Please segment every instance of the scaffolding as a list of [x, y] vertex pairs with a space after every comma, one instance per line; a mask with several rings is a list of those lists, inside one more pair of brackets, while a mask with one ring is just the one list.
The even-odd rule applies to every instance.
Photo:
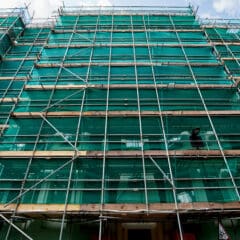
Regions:
[[[198, 21], [192, 7], [82, 7], [64, 7], [59, 8], [59, 17], [48, 22], [26, 24], [21, 11], [17, 15], [7, 14], [0, 16], [0, 30], [4, 30], [2, 40], [9, 39], [8, 45], [1, 43], [0, 84], [0, 143], [0, 217], [9, 224], [4, 226], [0, 238], [8, 240], [17, 232], [29, 239], [41, 239], [27, 227], [30, 219], [44, 219], [55, 222], [58, 230], [54, 239], [64, 240], [69, 233], [68, 224], [75, 223], [88, 227], [94, 234], [93, 239], [125, 239], [133, 225], [128, 223], [150, 222], [146, 226], [160, 238], [173, 239], [169, 232], [174, 231], [176, 239], [184, 240], [188, 231], [185, 226], [188, 220], [193, 218], [218, 220], [222, 218], [239, 217], [240, 163], [240, 129], [239, 125], [240, 111], [239, 83], [240, 79], [240, 20], [230, 20]], [[192, 131], [199, 127], [203, 145], [196, 149], [190, 140]], [[167, 232], [152, 222], [163, 222], [168, 218], [173, 227]], [[198, 239], [216, 239], [216, 234], [212, 238], [203, 234]], [[108, 222], [116, 223], [115, 230], [109, 229]], [[114, 231], [118, 233], [118, 238], [114, 237]]]

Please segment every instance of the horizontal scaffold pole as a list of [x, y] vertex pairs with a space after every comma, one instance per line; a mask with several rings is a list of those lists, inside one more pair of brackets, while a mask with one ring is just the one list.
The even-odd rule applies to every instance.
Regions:
[[5, 98], [0, 98], [0, 101], [1, 103], [14, 102], [16, 103], [18, 100], [18, 98], [10, 97], [11, 98], [7, 97]]
[[[227, 45], [240, 46], [240, 42], [238, 41], [223, 42], [219, 41], [220, 42], [212, 42], [212, 45]], [[31, 43], [33, 42], [26, 43], [22, 42], [20, 43], [16, 43], [13, 45], [18, 46], [43, 46], [43, 43]], [[97, 46], [97, 44], [92, 45], [90, 44], [71, 44], [67, 47], [71, 48], [74, 47], [86, 47]], [[186, 44], [188, 43], [182, 45], [185, 47], [195, 47], [208, 46], [212, 46], [208, 44]], [[43, 47], [48, 47], [52, 46], [55, 48], [64, 47], [64, 48], [68, 46], [63, 44], [54, 44], [50, 45], [50, 44], [46, 46]], [[174, 46], [174, 44], [167, 44], [163, 43], [162, 45], [161, 43], [156, 45], [161, 46]], [[175, 44], [176, 46], [180, 46], [179, 44]], [[137, 45], [138, 44], [134, 45], [137, 46]], [[100, 43], [99, 45], [101, 45]], [[145, 43], [144, 45], [146, 45]], [[111, 46], [113, 46], [112, 44]]]
[[[156, 28], [158, 29], [152, 28], [154, 29], [148, 28], [146, 31], [149, 32], [165, 32], [163, 33], [172, 32], [202, 32], [202, 30], [200, 29], [179, 29], [175, 30], [171, 28], [166, 28], [162, 29]], [[104, 27], [99, 29], [100, 32], [138, 32], [146, 32], [144, 31], [146, 30], [141, 28], [137, 29], [127, 28], [127, 27], [123, 29], [115, 29], [104, 28]], [[54, 33], [73, 33], [73, 31], [72, 29], [61, 29], [61, 26], [56, 27], [58, 28], [52, 29], [53, 34]], [[76, 29], [78, 30], [74, 30], [75, 33], [87, 33], [91, 32], [95, 33], [95, 29]]]
[[[166, 43], [150, 43], [149, 45], [145, 43], [134, 43], [136, 44], [130, 43], [96, 43], [92, 44], [88, 43], [90, 44], [69, 44], [71, 45], [63, 44], [49, 44], [44, 47], [47, 48], [67, 48], [65, 47], [74, 48], [95, 47], [110, 47], [108, 46], [115, 47], [134, 47], [132, 46], [139, 47], [148, 47], [146, 46], [155, 47], [179, 47], [180, 49], [181, 45], [178, 43], [170, 43], [172, 44]], [[190, 48], [197, 47], [195, 48], [204, 47], [211, 47], [211, 44], [206, 43], [202, 44], [199, 43], [199, 44], [186, 43], [182, 45], [185, 47], [192, 47]]]
[[[13, 112], [10, 116], [17, 118], [40, 118], [41, 116], [42, 115], [46, 117], [79, 117], [79, 111], [60, 111], [58, 112], [55, 111], [51, 112]], [[182, 117], [189, 116], [207, 116], [207, 115], [206, 111], [200, 111], [182, 110], [179, 110], [175, 111], [142, 111], [140, 112], [141, 116], [156, 116], [156, 117], [161, 115], [164, 116], [184, 116]], [[108, 116], [111, 117], [138, 117], [139, 115], [139, 111], [108, 111]], [[209, 115], [214, 116], [240, 116], [240, 110], [219, 110], [215, 111], [208, 111]], [[107, 112], [103, 111], [87, 111], [81, 113], [81, 116], [86, 117], [105, 117]]]
[[4, 129], [9, 128], [9, 125], [5, 124], [0, 124], [0, 130]]
[[[129, 62], [125, 61], [127, 62], [110, 62], [112, 63], [106, 62], [93, 62], [92, 61], [91, 66], [113, 66], [120, 67], [139, 66], [143, 66], [141, 67], [148, 66], [188, 66], [188, 63], [186, 62], [158, 62], [154, 63], [146, 62]], [[65, 64], [57, 63], [36, 63], [35, 66], [37, 68], [52, 68], [65, 67], [63, 68], [70, 67], [87, 67], [89, 64], [89, 62], [84, 62], [78, 63], [74, 62], [76, 63], [63, 63]], [[193, 62], [192, 61], [191, 66], [205, 67], [210, 66], [221, 66], [221, 64], [216, 62], [217, 63], [207, 63], [197, 62]]]
[[[106, 84], [89, 84], [85, 85], [79, 84], [69, 84], [65, 85], [25, 85], [25, 90], [42, 90], [63, 89], [63, 90], [70, 89], [78, 89], [87, 88], [104, 89], [108, 89], [108, 85]], [[139, 85], [133, 84], [110, 84], [109, 87], [111, 89], [136, 89], [137, 86], [140, 89], [155, 89], [155, 85], [153, 84], [137, 84]], [[193, 84], [177, 84], [172, 83], [168, 84], [156, 84], [156, 87], [160, 89], [196, 89], [196, 86]], [[234, 85], [224, 84], [200, 84], [198, 85], [200, 89], [232, 89]]]
[[26, 76], [22, 77], [16, 77], [18, 76], [11, 77], [3, 76], [5, 77], [0, 77], [0, 82], [2, 80], [6, 81], [7, 80], [13, 81], [11, 80], [24, 81], [25, 81], [29, 79], [29, 77], [28, 76], [24, 77]]
[[[74, 151], [53, 151], [55, 150], [49, 151], [45, 151], [38, 150], [34, 151], [0, 151], [0, 158], [16, 158], [14, 157], [22, 158], [27, 158], [31, 157], [38, 158], [47, 158], [51, 159], [58, 158], [68, 158], [74, 156]], [[189, 150], [169, 150], [169, 157], [184, 157], [184, 159], [198, 160], [202, 157], [204, 158], [208, 157], [209, 161], [211, 161], [211, 157], [222, 157], [220, 150], [201, 150], [191, 149]], [[117, 150], [115, 151], [106, 151], [106, 157], [110, 157], [117, 158], [119, 157], [124, 158], [141, 158], [142, 156], [142, 151], [135, 150], [131, 151], [123, 151]], [[75, 151], [77, 157], [82, 158], [97, 158], [102, 159], [104, 153], [101, 151]], [[159, 158], [166, 158], [166, 150], [147, 150], [143, 152], [144, 152], [144, 156], [149, 157], [149, 156]], [[224, 150], [225, 156], [240, 156], [240, 149], [234, 150]]]
[[[204, 214], [205, 212], [209, 217], [209, 213], [213, 213], [221, 210], [221, 213], [230, 214], [233, 210], [235, 213], [240, 210], [240, 203], [238, 202], [219, 203], [213, 202], [194, 202], [190, 203], [178, 203], [178, 211], [187, 213], [196, 212]], [[33, 217], [39, 216], [43, 217], [42, 214], [46, 217], [54, 217], [59, 215], [61, 216], [65, 208], [65, 204], [19, 204], [17, 208], [17, 212], [19, 215], [24, 214], [24, 216]], [[112, 213], [115, 215], [120, 214], [122, 218], [128, 218], [132, 215], [123, 215], [123, 213], [131, 213], [135, 215], [145, 214], [144, 204], [134, 203], [123, 203], [121, 204], [104, 204], [102, 211], [108, 213]], [[67, 212], [72, 216], [81, 214], [99, 214], [101, 204], [67, 204]], [[164, 213], [175, 213], [175, 207], [174, 203], [153, 203], [149, 204], [149, 208], [148, 215], [144, 215], [145, 219], [154, 215], [161, 214], [160, 217], [165, 217]], [[16, 208], [16, 204], [11, 204], [5, 208], [3, 204], [0, 204], [0, 211], [11, 213]]]

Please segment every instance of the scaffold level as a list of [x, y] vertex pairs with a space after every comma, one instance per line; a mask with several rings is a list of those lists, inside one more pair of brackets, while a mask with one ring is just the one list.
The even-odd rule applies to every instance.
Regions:
[[193, 7], [137, 7], [69, 7], [59, 7], [58, 16], [49, 22], [29, 22], [30, 18], [26, 8], [0, 10], [0, 220], [0, 239], [31, 239], [130, 240], [134, 239], [145, 240], [214, 240], [219, 238], [219, 225], [225, 227], [232, 240], [240, 239], [240, 94], [239, 90], [240, 76], [240, 19], [198, 20]]

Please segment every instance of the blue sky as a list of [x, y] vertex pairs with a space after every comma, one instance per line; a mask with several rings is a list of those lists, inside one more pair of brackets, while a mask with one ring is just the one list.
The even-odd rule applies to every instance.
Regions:
[[[65, 5], [98, 5], [102, 6], [131, 5], [165, 5], [174, 6], [178, 5], [181, 6], [185, 6], [189, 4], [189, 2], [195, 6], [195, 7], [199, 7], [198, 11], [198, 15], [203, 18], [240, 18], [240, 0], [146, 0], [98, 0], [64, 0]], [[0, 0], [0, 7], [3, 8], [8, 7], [21, 6], [25, 3], [30, 3], [30, 13], [34, 13], [35, 18], [46, 18], [51, 16], [53, 11], [56, 11], [58, 7], [62, 5], [63, 0], [4, 0]]]

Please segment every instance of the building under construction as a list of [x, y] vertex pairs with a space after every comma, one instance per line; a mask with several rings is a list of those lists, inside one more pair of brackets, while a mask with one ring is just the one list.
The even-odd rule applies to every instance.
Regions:
[[0, 239], [9, 240], [31, 239], [72, 240], [193, 240], [240, 239], [240, 95], [239, 91], [240, 73], [240, 19], [226, 20], [198, 20], [192, 7], [63, 7], [59, 9], [57, 18], [53, 22], [29, 23], [28, 9], [2, 9], [0, 15], [0, 181]]

